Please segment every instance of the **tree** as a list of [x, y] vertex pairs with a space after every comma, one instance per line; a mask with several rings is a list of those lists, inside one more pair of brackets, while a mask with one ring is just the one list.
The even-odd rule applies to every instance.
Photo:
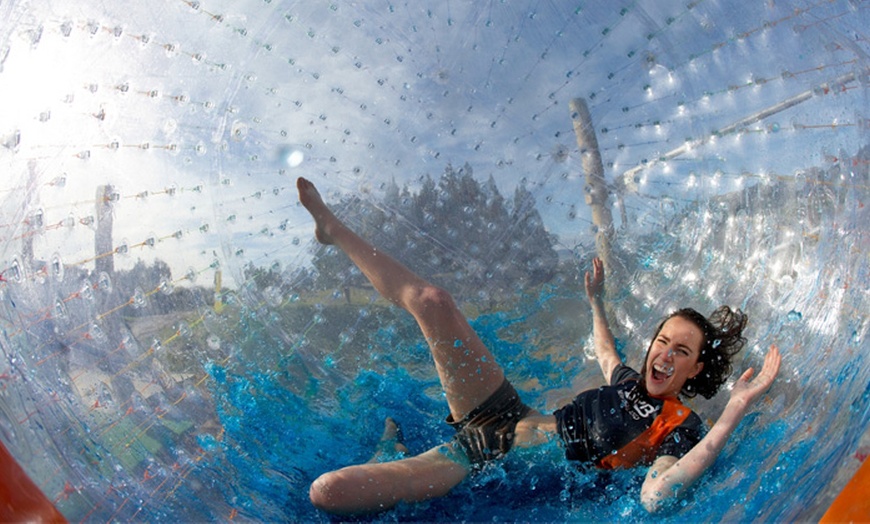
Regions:
[[553, 247], [554, 242], [552, 236], [546, 233], [541, 216], [536, 207], [534, 196], [523, 186], [518, 186], [514, 196], [511, 219], [515, 226], [511, 246], [510, 254], [513, 265], [532, 283], [548, 281], [555, 273], [558, 262], [558, 257]]
[[[518, 187], [511, 202], [502, 196], [491, 175], [483, 186], [474, 178], [472, 168], [467, 164], [458, 170], [449, 164], [437, 182], [429, 175], [422, 177], [419, 190], [415, 193], [406, 185], [400, 188], [394, 179], [386, 185], [383, 199], [379, 201], [348, 197], [333, 206], [336, 213], [361, 235], [408, 266], [459, 295], [468, 295], [512, 292], [517, 286], [538, 284], [548, 281], [557, 271], [558, 260], [553, 236], [547, 232], [535, 203], [534, 195], [524, 187]], [[317, 286], [327, 288], [362, 285], [366, 280], [347, 258], [337, 250], [328, 246], [319, 246], [312, 261], [318, 273]]]

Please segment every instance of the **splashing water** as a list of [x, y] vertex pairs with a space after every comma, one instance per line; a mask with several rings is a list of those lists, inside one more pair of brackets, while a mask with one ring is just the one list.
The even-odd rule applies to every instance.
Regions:
[[[601, 380], [597, 364], [588, 357], [591, 326], [581, 282], [603, 222], [586, 204], [604, 201], [612, 215], [614, 269], [610, 294], [621, 349], [630, 365], [639, 366], [648, 337], [666, 312], [685, 305], [707, 312], [726, 302], [749, 313], [749, 345], [735, 362], [735, 373], [760, 363], [766, 346], [775, 342], [785, 351], [781, 376], [763, 402], [743, 421], [710, 472], [663, 516], [649, 516], [638, 503], [643, 471], [591, 472], [566, 463], [557, 444], [517, 452], [456, 488], [447, 498], [375, 514], [374, 520], [688, 521], [815, 520], [831, 500], [839, 470], [851, 460], [870, 421], [870, 367], [866, 362], [869, 92], [868, 6], [864, 1], [786, 2], [434, 3], [168, 0], [155, 4], [14, 0], [0, 3], [0, 330], [0, 435], [4, 444], [70, 521], [329, 520], [308, 504], [308, 486], [320, 473], [370, 458], [388, 415], [400, 422], [408, 449], [418, 453], [450, 438], [446, 404], [423, 339], [412, 320], [359, 283], [358, 273], [315, 265], [322, 251], [312, 251], [312, 221], [296, 203], [295, 176], [310, 177], [353, 227], [366, 227], [385, 217], [375, 243], [424, 254], [423, 276], [444, 280], [529, 405], [548, 412]], [[465, 173], [482, 184], [486, 209], [509, 208], [507, 224], [492, 219], [473, 245], [462, 244], [481, 209], [468, 201], [456, 209], [457, 224], [438, 223], [444, 173]], [[578, 145], [572, 99], [585, 99], [598, 147]], [[551, 236], [559, 259], [517, 255], [543, 236], [529, 234], [538, 224]], [[690, 404], [710, 424], [724, 407], [725, 394]], [[436, 182], [420, 217], [402, 207], [427, 188], [427, 174]], [[601, 155], [604, 182], [590, 177], [596, 154]]]

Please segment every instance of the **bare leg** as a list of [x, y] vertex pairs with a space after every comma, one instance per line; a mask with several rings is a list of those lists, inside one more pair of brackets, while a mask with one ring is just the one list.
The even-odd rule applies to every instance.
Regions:
[[310, 212], [316, 223], [315, 237], [322, 243], [335, 245], [347, 254], [382, 296], [406, 310], [414, 316], [428, 343], [454, 420], [459, 420], [489, 397], [501, 384], [504, 378], [503, 371], [461, 313], [448, 293], [426, 281], [389, 256], [379, 251], [346, 227], [327, 207], [313, 184], [304, 178], [297, 180], [300, 202]]
[[383, 462], [390, 457], [396, 458], [396, 454], [403, 454], [407, 455], [409, 451], [402, 441], [401, 430], [396, 422], [391, 417], [386, 417], [384, 430], [373, 456], [368, 462], [373, 463]]
[[352, 514], [382, 511], [390, 508], [401, 502], [417, 502], [442, 496], [465, 478], [469, 469], [450, 456], [456, 453], [447, 445], [443, 445], [416, 456], [391, 462], [379, 463], [369, 463], [348, 467], [322, 475], [311, 486], [309, 494], [311, 502], [319, 509], [338, 514]]

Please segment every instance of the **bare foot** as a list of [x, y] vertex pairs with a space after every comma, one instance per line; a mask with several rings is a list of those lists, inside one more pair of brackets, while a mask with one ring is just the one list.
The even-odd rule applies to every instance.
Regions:
[[323, 244], [333, 244], [333, 239], [329, 232], [335, 224], [340, 223], [333, 213], [326, 206], [314, 184], [303, 177], [297, 178], [297, 187], [299, 194], [299, 201], [309, 212], [315, 220], [315, 235], [317, 240]]
[[390, 417], [385, 418], [384, 431], [376, 449], [375, 453], [369, 462], [379, 462], [393, 460], [409, 453], [408, 449], [403, 443], [401, 430], [397, 423]]

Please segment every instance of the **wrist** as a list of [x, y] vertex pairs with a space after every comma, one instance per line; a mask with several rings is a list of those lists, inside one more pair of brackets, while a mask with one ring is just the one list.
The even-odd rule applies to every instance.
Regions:
[[748, 411], [749, 407], [749, 403], [744, 398], [736, 397], [729, 398], [722, 415], [727, 414], [734, 416], [738, 421], [743, 418]]

